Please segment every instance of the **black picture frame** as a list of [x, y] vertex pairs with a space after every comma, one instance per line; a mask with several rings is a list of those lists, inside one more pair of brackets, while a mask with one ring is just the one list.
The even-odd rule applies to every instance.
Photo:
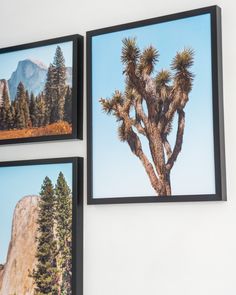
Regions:
[[56, 164], [72, 163], [72, 199], [73, 197], [72, 206], [72, 258], [72, 294], [76, 295], [79, 294], [83, 294], [83, 183], [84, 179], [83, 172], [83, 167], [84, 163], [83, 158], [79, 157], [69, 157], [65, 158], [54, 158], [14, 161], [0, 162], [0, 169], [6, 167], [17, 167], [37, 165]]
[[56, 135], [47, 135], [31, 137], [27, 137], [4, 139], [0, 140], [0, 145], [34, 142], [52, 141], [56, 140], [83, 139], [83, 64], [84, 48], [84, 37], [78, 34], [73, 34], [75, 35], [70, 35], [56, 38], [19, 45], [3, 48], [0, 49], [0, 55], [3, 54], [15, 52], [27, 49], [39, 48], [40, 47], [72, 41], [72, 46], [73, 50], [72, 55], [72, 133], [68, 134]]
[[[87, 152], [88, 158], [87, 181], [88, 192], [87, 203], [91, 205], [94, 204], [108, 204], [131, 203], [156, 202], [208, 201], [226, 201], [226, 177], [225, 158], [224, 135], [223, 87], [222, 64], [221, 8], [217, 6], [210, 6], [193, 10], [173, 14], [145, 20], [99, 29], [88, 31], [86, 36], [87, 50], [87, 137]], [[106, 34], [118, 32], [125, 30], [156, 24], [202, 15], [204, 14], [210, 14], [211, 36], [211, 54], [212, 86], [212, 98], [213, 130], [214, 151], [215, 177], [215, 194], [173, 195], [169, 197], [165, 196], [154, 197], [150, 196], [132, 197], [98, 197], [94, 198], [93, 187], [93, 175], [93, 126], [96, 122], [93, 117], [93, 106], [92, 95], [93, 79], [92, 43], [93, 37], [101, 36]], [[112, 178], [112, 170], [110, 174]]]

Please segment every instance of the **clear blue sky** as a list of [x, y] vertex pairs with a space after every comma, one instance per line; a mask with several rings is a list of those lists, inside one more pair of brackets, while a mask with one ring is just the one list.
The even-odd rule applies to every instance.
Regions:
[[0, 200], [0, 263], [4, 263], [7, 255], [8, 247], [10, 241], [12, 221], [14, 210], [17, 203], [23, 197], [29, 195], [39, 195], [40, 190], [44, 179], [47, 175], [52, 181], [55, 185], [60, 170], [64, 175], [70, 188], [72, 188], [72, 163], [66, 163], [64, 164], [57, 164], [37, 165], [27, 166], [5, 167], [0, 167], [0, 188], [1, 186]]
[[[214, 166], [213, 135], [211, 69], [211, 49], [210, 14], [188, 18], [139, 28], [111, 33], [93, 37], [92, 41], [93, 61], [92, 87], [93, 99], [93, 180], [94, 197], [150, 196], [155, 195], [140, 160], [132, 154], [128, 145], [119, 141], [117, 133], [118, 124], [115, 120], [115, 117], [104, 114], [98, 101], [102, 97], [109, 98], [116, 89], [123, 91], [125, 87], [124, 78], [122, 74], [123, 68], [121, 61], [122, 39], [126, 37], [136, 37], [138, 46], [143, 49], [151, 44], [159, 50], [160, 55], [155, 74], [162, 68], [169, 68], [171, 62], [177, 51], [181, 51], [186, 47], [192, 47], [195, 52], [194, 65], [192, 69], [195, 75], [193, 88], [190, 94], [190, 100], [185, 108], [186, 114], [186, 125], [182, 150], [171, 173], [172, 193], [176, 195], [183, 194], [208, 194], [215, 193]], [[176, 132], [172, 133], [170, 140], [173, 144]], [[148, 145], [142, 140], [146, 152], [148, 155]], [[173, 129], [176, 131], [176, 119]]]
[[56, 48], [59, 44], [63, 52], [65, 59], [65, 63], [67, 67], [72, 67], [72, 41], [68, 42], [62, 43], [45, 46], [41, 47], [37, 47], [32, 49], [28, 49], [11, 52], [2, 54], [0, 54], [0, 79], [9, 79], [12, 73], [17, 68], [18, 62], [29, 58], [34, 60], [38, 60], [42, 62], [47, 66], [53, 62], [54, 57]]

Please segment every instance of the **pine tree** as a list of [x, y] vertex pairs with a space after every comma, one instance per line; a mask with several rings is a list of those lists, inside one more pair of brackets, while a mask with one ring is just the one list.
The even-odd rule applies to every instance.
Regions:
[[29, 106], [30, 116], [31, 124], [32, 122], [32, 127], [37, 127], [37, 116], [38, 116], [36, 103], [35, 98], [33, 93], [31, 93]]
[[14, 103], [11, 104], [8, 120], [9, 122], [9, 129], [14, 129], [15, 127], [15, 110]]
[[47, 79], [45, 85], [44, 91], [45, 97], [45, 123], [46, 125], [56, 121], [57, 118], [54, 118], [53, 112], [54, 113], [53, 108], [54, 110], [56, 102], [56, 98], [57, 92], [56, 94], [55, 79], [55, 68], [53, 64], [50, 64], [48, 70], [47, 75]]
[[67, 88], [65, 98], [64, 115], [64, 120], [71, 124], [72, 122], [72, 92], [70, 87], [68, 85]]
[[12, 106], [10, 106], [9, 110], [8, 110], [6, 119], [8, 123], [8, 129], [10, 130], [14, 128], [14, 107]]
[[61, 288], [61, 294], [70, 295], [72, 294], [71, 286], [72, 276], [72, 200], [71, 191], [68, 185], [62, 172], [60, 172], [58, 177], [57, 182], [55, 189], [56, 205], [56, 234], [58, 242], [58, 248], [59, 252], [58, 259], [58, 266], [60, 270], [61, 276], [60, 274]]
[[10, 110], [11, 104], [6, 83], [4, 83], [3, 89], [2, 98], [1, 115], [0, 113], [1, 121], [1, 129], [4, 130], [8, 130], [9, 128], [9, 124]]
[[15, 102], [16, 106], [15, 111], [16, 111], [15, 124], [17, 129], [21, 129], [28, 128], [30, 124], [29, 106], [27, 102], [26, 93], [24, 86], [22, 82], [21, 82], [18, 84], [16, 97]]
[[39, 211], [37, 223], [38, 224], [37, 247], [37, 251], [36, 255], [37, 261], [36, 267], [31, 275], [33, 277], [35, 286], [35, 295], [44, 295], [42, 294], [58, 295], [58, 277], [57, 262], [56, 258], [57, 254], [57, 246], [54, 235], [55, 202], [54, 189], [51, 180], [47, 177], [45, 177], [43, 184], [41, 188], [39, 206]]
[[29, 105], [26, 99], [23, 104], [23, 111], [25, 123], [25, 127], [27, 128], [31, 127], [31, 122], [30, 118]]
[[31, 120], [29, 106], [30, 108], [30, 98], [28, 90], [26, 90], [25, 95], [24, 110], [25, 119], [26, 123], [26, 127], [28, 127], [28, 128], [32, 126], [32, 124]]
[[57, 96], [56, 105], [55, 103], [56, 111], [56, 121], [63, 120], [64, 116], [65, 93], [66, 89], [66, 72], [65, 61], [62, 50], [61, 50], [60, 46], [57, 46], [54, 58], [54, 60], [53, 64], [55, 68], [55, 81], [54, 81], [56, 89]]
[[36, 114], [37, 112], [37, 126], [40, 127], [45, 125], [45, 102], [43, 94], [41, 93], [36, 100], [36, 105], [37, 109]]
[[25, 127], [25, 123], [23, 111], [21, 107], [21, 105], [19, 101], [17, 100], [15, 100], [14, 103], [15, 116], [14, 117], [14, 128], [19, 129], [24, 129]]

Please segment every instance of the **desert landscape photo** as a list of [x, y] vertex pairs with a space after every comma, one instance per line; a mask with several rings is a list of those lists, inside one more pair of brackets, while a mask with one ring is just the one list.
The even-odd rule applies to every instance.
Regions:
[[202, 15], [157, 23], [151, 22], [145, 26], [141, 25], [133, 28], [111, 29], [91, 32], [91, 75], [92, 83], [91, 87], [92, 115], [93, 124], [91, 130], [93, 148], [91, 153], [92, 161], [93, 199], [140, 197], [154, 197], [158, 200], [165, 198], [170, 200], [174, 197], [211, 194], [215, 192], [214, 152], [212, 92], [211, 43], [211, 23], [210, 13]]

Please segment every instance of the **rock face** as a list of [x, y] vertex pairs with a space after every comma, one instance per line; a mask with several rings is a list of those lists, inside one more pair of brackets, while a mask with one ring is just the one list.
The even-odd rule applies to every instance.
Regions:
[[9, 95], [8, 83], [5, 79], [1, 79], [0, 82], [0, 107], [2, 104], [2, 98], [4, 86], [6, 85], [8, 93]]
[[47, 72], [47, 67], [40, 62], [29, 59], [26, 59], [18, 62], [17, 68], [12, 74], [8, 82], [10, 93], [11, 100], [14, 100], [17, 92], [17, 88], [19, 83], [22, 82], [27, 90], [34, 93], [34, 95], [38, 95], [43, 89], [45, 84]]
[[35, 240], [37, 227], [38, 207], [38, 203], [39, 197], [35, 196], [26, 196], [17, 203], [13, 218], [11, 238], [8, 250], [7, 260], [4, 266], [0, 264], [0, 295], [34, 295], [33, 284], [33, 280], [29, 276], [29, 271], [33, 270], [36, 264], [35, 254], [36, 250], [36, 245]]
[[[12, 74], [9, 80], [8, 79], [8, 84], [10, 95], [11, 100], [14, 100], [17, 92], [18, 83], [22, 82], [29, 93], [33, 93], [36, 97], [42, 90], [43, 92], [46, 81], [48, 67], [40, 61], [36, 61], [31, 59], [26, 59], [19, 62], [16, 69]], [[70, 86], [72, 86], [72, 68], [67, 66], [66, 71], [67, 80], [66, 83]]]

